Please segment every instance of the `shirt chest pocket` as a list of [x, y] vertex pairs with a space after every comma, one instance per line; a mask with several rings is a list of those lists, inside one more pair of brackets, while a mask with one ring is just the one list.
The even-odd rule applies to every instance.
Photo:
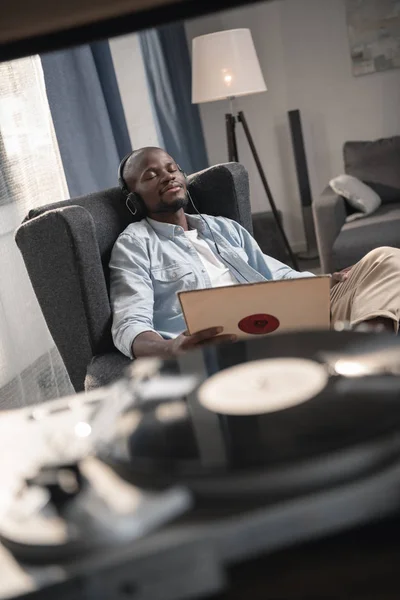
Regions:
[[151, 274], [153, 281], [153, 285], [156, 297], [155, 300], [158, 301], [157, 294], [168, 296], [170, 294], [175, 294], [178, 292], [195, 288], [195, 278], [192, 267], [187, 264], [180, 264], [176, 263], [167, 267], [153, 268]]

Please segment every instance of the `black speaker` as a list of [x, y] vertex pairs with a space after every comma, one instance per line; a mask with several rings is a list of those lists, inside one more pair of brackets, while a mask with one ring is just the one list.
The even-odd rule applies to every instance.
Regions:
[[318, 257], [316, 238], [311, 205], [312, 205], [312, 197], [303, 135], [300, 110], [292, 110], [288, 112], [293, 150], [296, 168], [297, 178], [302, 207], [303, 219], [305, 233], [307, 245], [307, 250], [306, 254], [299, 255], [300, 258], [309, 259], [313, 259]]

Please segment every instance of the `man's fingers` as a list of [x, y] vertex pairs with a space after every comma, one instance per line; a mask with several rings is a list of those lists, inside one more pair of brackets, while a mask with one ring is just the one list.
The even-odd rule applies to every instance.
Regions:
[[236, 341], [238, 336], [229, 334], [223, 334], [225, 335], [220, 335], [216, 337], [209, 338], [202, 341], [195, 345], [204, 346], [202, 345], [214, 344], [231, 343]]
[[222, 327], [212, 327], [214, 328], [210, 328], [196, 332], [196, 333], [191, 335], [190, 338], [190, 343], [193, 344], [197, 344], [203, 342], [203, 341], [208, 339], [213, 338], [221, 333], [222, 333], [223, 329]]
[[338, 275], [340, 275], [340, 281], [343, 282], [347, 280], [349, 276], [349, 272], [342, 272]]

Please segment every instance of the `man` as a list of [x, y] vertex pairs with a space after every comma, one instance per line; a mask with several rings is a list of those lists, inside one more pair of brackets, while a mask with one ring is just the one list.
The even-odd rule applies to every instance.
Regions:
[[[185, 323], [177, 296], [178, 291], [216, 286], [313, 276], [311, 273], [299, 273], [280, 262], [263, 254], [253, 237], [240, 225], [226, 218], [185, 214], [188, 197], [185, 177], [174, 160], [164, 151], [158, 148], [144, 148], [132, 153], [123, 166], [123, 180], [128, 192], [133, 192], [147, 215], [141, 221], [130, 224], [119, 237], [114, 247], [110, 263], [113, 322], [112, 331], [114, 343], [119, 350], [131, 358], [149, 356], [172, 357], [204, 343], [234, 341], [235, 337], [224, 335], [217, 322], [215, 328], [189, 335], [185, 333]], [[341, 320], [349, 321], [355, 326], [365, 322], [382, 326], [397, 333], [400, 308], [400, 251], [392, 248], [380, 248], [373, 251], [349, 270], [335, 275], [331, 296], [332, 323]]]

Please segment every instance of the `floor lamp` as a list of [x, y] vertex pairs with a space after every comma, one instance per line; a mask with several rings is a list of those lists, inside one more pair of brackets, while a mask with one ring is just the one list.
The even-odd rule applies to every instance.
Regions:
[[249, 29], [234, 29], [200, 36], [193, 39], [192, 65], [192, 102], [196, 104], [220, 100], [229, 100], [231, 109], [225, 118], [229, 161], [239, 162], [236, 132], [236, 124], [241, 123], [254, 159], [277, 226], [294, 268], [298, 270], [297, 260], [292, 250], [282, 225], [276, 205], [243, 111], [234, 112], [234, 100], [238, 97], [267, 91], [267, 89]]

